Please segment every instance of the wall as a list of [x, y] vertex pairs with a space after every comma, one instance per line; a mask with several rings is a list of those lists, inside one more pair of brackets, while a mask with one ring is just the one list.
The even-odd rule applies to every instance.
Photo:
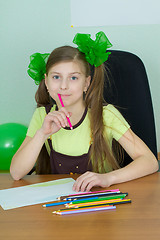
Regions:
[[159, 121], [160, 117], [159, 96], [160, 70], [160, 50], [159, 46], [160, 40], [160, 25], [143, 25], [121, 26], [86, 27], [75, 27], [71, 28], [70, 13], [70, 0], [29, 0], [25, 1], [17, 0], [0, 0], [0, 58], [0, 123], [12, 122], [16, 122], [28, 125], [32, 115], [36, 106], [34, 99], [34, 95], [37, 88], [32, 79], [27, 74], [27, 67], [29, 63], [29, 57], [32, 53], [39, 52], [43, 53], [50, 52], [56, 47], [67, 44], [72, 44], [72, 40], [76, 32], [90, 33], [94, 35], [94, 34], [101, 30], [106, 33], [113, 45], [112, 49], [129, 51], [137, 55], [141, 58], [145, 65], [149, 79], [155, 116], [158, 145], [158, 149], [160, 152], [160, 126]]

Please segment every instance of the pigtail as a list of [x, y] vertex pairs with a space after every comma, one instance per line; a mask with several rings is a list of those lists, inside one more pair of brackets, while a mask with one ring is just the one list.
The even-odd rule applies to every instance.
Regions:
[[107, 158], [107, 160], [109, 165], [114, 169], [120, 168], [119, 167], [119, 165], [113, 154], [112, 149], [110, 149], [109, 145], [106, 141], [106, 137], [104, 137], [104, 131], [103, 112], [103, 108], [104, 102], [105, 102], [103, 98], [104, 80], [104, 68], [103, 64], [98, 67], [95, 68], [91, 84], [87, 92], [85, 100], [86, 104], [87, 107], [90, 108], [90, 117], [91, 135], [92, 143], [90, 153], [90, 158], [92, 162], [93, 170], [97, 172], [106, 172], [105, 167], [105, 162]]
[[[51, 172], [50, 160], [49, 155], [46, 148], [45, 144], [44, 143], [37, 159], [36, 168], [36, 174], [50, 174]], [[35, 99], [37, 103], [37, 107], [48, 106], [46, 105], [51, 104], [51, 99], [48, 93], [45, 83], [44, 79], [40, 82], [39, 86], [35, 95]]]
[[37, 107], [40, 107], [45, 106], [51, 103], [49, 94], [46, 87], [44, 79], [40, 82], [40, 83], [36, 93], [35, 95], [35, 99], [37, 103]]

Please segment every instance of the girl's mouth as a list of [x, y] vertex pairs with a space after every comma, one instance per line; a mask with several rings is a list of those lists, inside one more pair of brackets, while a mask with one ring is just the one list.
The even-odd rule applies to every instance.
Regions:
[[71, 95], [65, 94], [61, 94], [62, 99], [63, 98], [66, 98], [70, 96]]

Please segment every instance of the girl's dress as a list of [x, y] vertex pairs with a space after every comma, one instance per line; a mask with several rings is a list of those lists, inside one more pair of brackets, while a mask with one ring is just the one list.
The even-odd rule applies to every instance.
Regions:
[[[58, 173], [62, 174], [73, 173], [83, 173], [87, 171], [92, 171], [92, 164], [89, 158], [90, 149], [92, 142], [91, 136], [90, 121], [89, 115], [90, 113], [90, 109], [85, 109], [84, 113], [80, 121], [74, 126], [72, 131], [69, 127], [62, 128], [57, 132], [50, 137], [45, 143], [46, 148], [50, 156], [50, 160], [52, 172], [54, 174]], [[110, 147], [112, 148], [112, 141], [114, 138], [117, 142], [125, 132], [129, 129], [129, 125], [117, 109], [113, 105], [109, 104], [103, 107], [103, 119], [105, 128], [104, 131], [104, 135]], [[56, 105], [48, 105], [45, 107], [40, 107], [36, 109], [31, 120], [27, 133], [27, 136], [32, 137], [34, 136], [37, 130], [41, 128], [45, 117], [48, 112], [52, 111], [56, 111]], [[105, 173], [113, 170], [106, 160], [104, 164], [105, 164]]]
[[[71, 156], [60, 153], [55, 151], [53, 148], [51, 139], [48, 139], [48, 143], [50, 148], [50, 155], [51, 173], [54, 174], [59, 174], [78, 173], [83, 173], [87, 171], [91, 171], [92, 169], [91, 162], [89, 162], [89, 155], [90, 147], [88, 153], [78, 156]], [[50, 111], [52, 106], [50, 105], [49, 105], [45, 107], [45, 108], [47, 115]], [[85, 118], [87, 111], [86, 109], [82, 117], [82, 118], [78, 124], [76, 124], [77, 127], [84, 118]], [[66, 129], [70, 131], [70, 128], [66, 127]], [[76, 126], [72, 127], [75, 128], [75, 127]]]

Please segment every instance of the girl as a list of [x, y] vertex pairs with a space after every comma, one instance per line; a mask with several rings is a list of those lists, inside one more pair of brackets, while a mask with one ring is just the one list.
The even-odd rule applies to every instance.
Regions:
[[[48, 56], [47, 54], [35, 54], [31, 56], [30, 70], [28, 72], [39, 85], [36, 95], [37, 107], [29, 126], [26, 138], [12, 160], [10, 171], [12, 176], [15, 180], [19, 180], [29, 172], [36, 165], [36, 174], [61, 173], [83, 173], [77, 179], [73, 187], [74, 191], [88, 191], [94, 186], [108, 187], [113, 184], [124, 182], [150, 174], [158, 170], [158, 164], [156, 158], [144, 143], [133, 133], [128, 124], [122, 116], [114, 106], [109, 104], [105, 104], [103, 100], [104, 74], [104, 69], [103, 62], [107, 60], [109, 53], [105, 53], [108, 47], [112, 46], [103, 32], [96, 33], [96, 39], [94, 42], [88, 34], [77, 34], [74, 39], [74, 43], [77, 43], [79, 49], [68, 46], [61, 47], [56, 49], [51, 53], [45, 67], [45, 62]], [[112, 150], [112, 142], [114, 138], [126, 151], [134, 161], [120, 169], [120, 163], [116, 155]], [[68, 125], [69, 119], [72, 125]], [[43, 75], [46, 70], [46, 72], [43, 80]]]

